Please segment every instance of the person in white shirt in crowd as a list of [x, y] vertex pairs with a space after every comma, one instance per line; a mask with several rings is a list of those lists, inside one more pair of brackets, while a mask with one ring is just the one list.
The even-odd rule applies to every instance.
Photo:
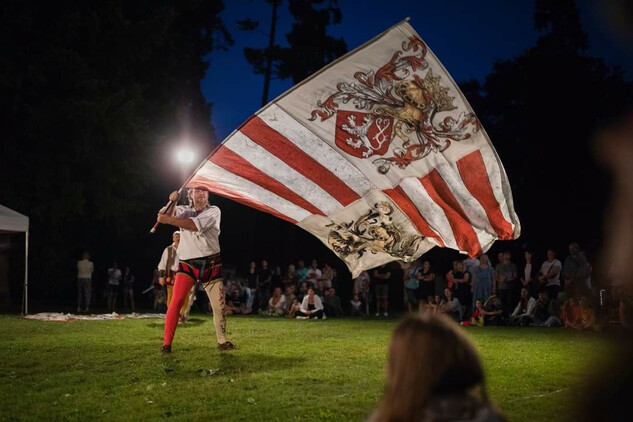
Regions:
[[286, 297], [282, 293], [281, 287], [275, 287], [271, 298], [268, 303], [268, 307], [267, 314], [273, 316], [284, 316], [286, 311], [287, 306]]
[[323, 281], [323, 287], [324, 289], [328, 289], [332, 287], [332, 282], [335, 276], [335, 271], [328, 263], [324, 263], [323, 269], [321, 271], [322, 275], [319, 278], [320, 281]]
[[537, 268], [533, 261], [533, 256], [532, 251], [526, 250], [524, 253], [525, 263], [523, 269], [520, 273], [520, 279], [522, 287], [526, 288], [529, 292], [531, 297], [537, 298], [540, 290], [537, 284]]
[[167, 299], [166, 303], [168, 307], [171, 302], [173, 291], [173, 286], [176, 272], [178, 271], [179, 264], [179, 260], [177, 255], [177, 251], [180, 240], [180, 231], [175, 231], [172, 235], [172, 244], [166, 247], [163, 252], [159, 263], [157, 267], [160, 273], [159, 280], [160, 285], [166, 287], [167, 293]]
[[90, 261], [90, 254], [87, 252], [83, 252], [82, 259], [77, 262], [77, 282], [78, 290], [77, 313], [82, 312], [82, 300], [84, 305], [83, 312], [89, 312], [90, 302], [91, 304], [92, 282], [92, 277], [94, 270], [94, 265], [92, 261]]
[[122, 276], [121, 271], [118, 267], [116, 262], [113, 262], [113, 266], [108, 269], [108, 306], [109, 312], [115, 312], [116, 302], [118, 294], [118, 290], [120, 282]]
[[362, 303], [359, 298], [358, 294], [354, 294], [351, 301], [350, 300], [351, 310], [351, 316], [363, 316], [367, 315], [363, 312], [362, 306]]
[[528, 326], [532, 321], [535, 312], [535, 308], [537, 303], [536, 299], [530, 296], [529, 290], [525, 287], [521, 289], [521, 297], [519, 302], [510, 317], [510, 324], [513, 325]]
[[552, 249], [548, 249], [547, 254], [547, 260], [542, 263], [538, 280], [541, 284], [541, 288], [547, 290], [550, 300], [558, 301], [558, 295], [561, 290], [560, 279], [560, 274], [562, 269], [562, 265], [560, 261], [556, 259], [556, 252]]
[[323, 309], [323, 305], [321, 299], [315, 293], [314, 288], [310, 287], [308, 290], [307, 295], [304, 297], [299, 310], [296, 314], [296, 319], [326, 319]]

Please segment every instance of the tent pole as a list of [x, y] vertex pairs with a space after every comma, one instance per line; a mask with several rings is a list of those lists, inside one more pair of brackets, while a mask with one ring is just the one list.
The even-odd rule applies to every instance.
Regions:
[[29, 239], [29, 233], [28, 229], [25, 233], [25, 277], [24, 281], [23, 304], [23, 315], [28, 315], [28, 261]]

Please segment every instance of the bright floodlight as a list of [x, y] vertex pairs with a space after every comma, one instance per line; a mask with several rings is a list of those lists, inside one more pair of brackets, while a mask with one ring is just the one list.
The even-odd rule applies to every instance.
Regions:
[[179, 162], [184, 164], [188, 164], [193, 162], [195, 157], [194, 153], [192, 150], [184, 149], [183, 150], [179, 150], [177, 153], [177, 157]]

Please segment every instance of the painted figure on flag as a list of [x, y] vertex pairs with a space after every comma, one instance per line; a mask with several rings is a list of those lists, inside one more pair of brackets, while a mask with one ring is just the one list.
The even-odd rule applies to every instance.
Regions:
[[[332, 94], [324, 101], [317, 101], [317, 109], [312, 111], [310, 120], [327, 120], [336, 115], [336, 145], [348, 154], [359, 158], [380, 157], [372, 160], [380, 173], [386, 174], [394, 164], [403, 170], [413, 162], [422, 159], [432, 152], [441, 152], [449, 148], [452, 142], [468, 139], [481, 128], [474, 113], [458, 110], [453, 103], [454, 97], [448, 96], [449, 88], [442, 85], [442, 77], [434, 75], [426, 60], [427, 48], [423, 41], [413, 36], [408, 41], [403, 42], [401, 49], [394, 53], [390, 61], [378, 69], [355, 73], [354, 77], [358, 82], [340, 82], [337, 86], [338, 91]], [[389, 155], [389, 146], [397, 136], [398, 143]], [[350, 102], [356, 111], [339, 109]], [[453, 112], [438, 120], [437, 113]]]
[[346, 258], [351, 255], [356, 255], [356, 258], [361, 258], [367, 251], [375, 254], [380, 252], [388, 254], [398, 259], [407, 259], [413, 257], [417, 249], [418, 244], [424, 237], [407, 235], [405, 230], [393, 223], [391, 215], [394, 211], [393, 207], [387, 202], [378, 202], [372, 209], [355, 221], [339, 224], [333, 222], [327, 226], [331, 228], [329, 235], [328, 242], [331, 248], [342, 257]]

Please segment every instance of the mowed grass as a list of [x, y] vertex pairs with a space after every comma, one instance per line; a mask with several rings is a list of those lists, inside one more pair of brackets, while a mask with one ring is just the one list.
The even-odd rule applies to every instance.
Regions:
[[[67, 323], [26, 320], [16, 316], [0, 316], [0, 420], [75, 421], [147, 420], [342, 421], [362, 421], [369, 415], [380, 400], [384, 388], [387, 347], [396, 320], [330, 319], [323, 321], [304, 321], [255, 317], [230, 317], [228, 323], [229, 338], [239, 348], [231, 352], [218, 352], [211, 317], [195, 315], [189, 324], [179, 326], [171, 355], [163, 356], [158, 352], [162, 340], [163, 320], [80, 321]], [[572, 418], [571, 402], [581, 399], [583, 381], [591, 372], [590, 367], [609, 353], [612, 343], [603, 335], [555, 329], [516, 329], [491, 327], [465, 329], [477, 346], [483, 359], [492, 398], [511, 421], [560, 420]]]

